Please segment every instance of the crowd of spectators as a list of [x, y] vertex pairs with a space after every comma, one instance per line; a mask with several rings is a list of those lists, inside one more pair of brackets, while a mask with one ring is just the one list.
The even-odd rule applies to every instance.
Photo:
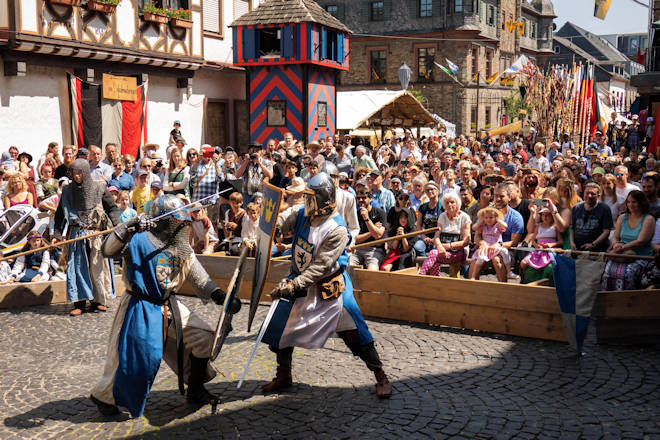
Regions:
[[[368, 140], [336, 135], [307, 145], [288, 132], [282, 141], [270, 139], [263, 145], [249, 145], [244, 154], [231, 147], [188, 146], [181, 134], [181, 124], [176, 120], [167, 147], [149, 143], [141, 149], [137, 160], [114, 144], [76, 149], [66, 144], [60, 152], [58, 143], [51, 143], [37, 162], [14, 146], [2, 155], [2, 198], [5, 209], [23, 203], [52, 214], [56, 208], [61, 187], [67, 183], [69, 166], [75, 158], [88, 158], [93, 178], [105, 182], [120, 208], [122, 222], [148, 209], [149, 201], [163, 193], [176, 194], [187, 202], [199, 202], [194, 210], [191, 243], [197, 252], [208, 253], [220, 250], [236, 255], [242, 246], [254, 247], [260, 207], [262, 182], [268, 181], [286, 191], [282, 209], [299, 209], [306, 182], [320, 171], [332, 175], [337, 187], [337, 210], [345, 219], [356, 245], [419, 231], [417, 235], [358, 249], [350, 254], [350, 263], [374, 270], [389, 271], [419, 266], [419, 274], [459, 276], [475, 279], [490, 271], [501, 283], [519, 279], [524, 283], [552, 276], [552, 261], [544, 247], [651, 257], [660, 250], [659, 168], [654, 154], [646, 152], [652, 117], [642, 127], [635, 116], [630, 127], [610, 126], [606, 133], [597, 132], [591, 144], [577, 147], [566, 135], [546, 146], [532, 129], [526, 134], [466, 136], [439, 136], [415, 138], [410, 132], [402, 136], [386, 135], [380, 145], [370, 145]], [[633, 289], [655, 284], [653, 261], [624, 258], [608, 261], [602, 281], [603, 289]], [[276, 237], [271, 256], [290, 255], [292, 237]], [[237, 189], [226, 198], [217, 197], [218, 185], [227, 180]]]

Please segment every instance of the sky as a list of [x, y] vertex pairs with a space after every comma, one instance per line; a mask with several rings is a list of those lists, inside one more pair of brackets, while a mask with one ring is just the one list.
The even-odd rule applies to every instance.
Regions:
[[[636, 3], [632, 0], [612, 0], [606, 19], [602, 21], [594, 16], [594, 0], [552, 0], [555, 9], [557, 31], [567, 20], [597, 35], [648, 32], [648, 9]], [[651, 0], [638, 0], [643, 3], [647, 3]]]

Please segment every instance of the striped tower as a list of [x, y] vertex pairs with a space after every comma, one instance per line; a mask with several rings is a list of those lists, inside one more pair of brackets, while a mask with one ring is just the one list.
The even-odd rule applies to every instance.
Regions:
[[336, 87], [338, 75], [341, 70], [348, 70], [349, 29], [312, 0], [267, 0], [254, 10], [243, 15], [232, 23], [234, 64], [246, 68], [247, 86], [246, 91], [250, 117], [248, 123], [251, 142], [264, 144], [270, 138], [282, 140], [286, 132], [291, 132], [296, 139], [309, 143], [335, 134], [337, 114], [336, 103]]

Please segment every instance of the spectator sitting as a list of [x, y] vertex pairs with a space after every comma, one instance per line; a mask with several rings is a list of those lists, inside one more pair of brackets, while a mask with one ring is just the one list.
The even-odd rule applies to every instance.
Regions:
[[32, 206], [34, 202], [32, 194], [28, 191], [27, 184], [23, 176], [19, 172], [10, 177], [7, 184], [6, 193], [4, 197], [4, 204], [5, 210], [15, 205], [26, 204]]
[[[243, 195], [239, 192], [232, 192], [229, 197], [229, 202], [230, 208], [225, 212], [223, 224], [224, 238], [220, 248], [221, 250], [230, 251], [233, 249], [236, 253], [240, 247], [241, 239], [242, 219], [245, 214], [245, 210], [242, 208], [243, 202]], [[234, 256], [235, 252], [229, 252]]]
[[433, 241], [435, 249], [431, 250], [419, 271], [419, 274], [441, 276], [440, 264], [450, 264], [450, 277], [457, 277], [460, 269], [467, 259], [467, 247], [470, 242], [470, 229], [471, 221], [468, 215], [460, 209], [461, 204], [460, 199], [455, 193], [449, 192], [442, 199], [442, 205], [444, 212], [439, 216], [437, 224], [439, 229], [435, 234]]
[[[443, 208], [439, 198], [439, 187], [433, 180], [425, 184], [424, 195], [428, 201], [422, 204], [416, 212], [416, 229], [419, 231], [436, 227]], [[435, 233], [431, 232], [426, 234], [416, 241], [415, 246], [416, 255], [423, 257], [433, 248]]]
[[537, 142], [534, 147], [535, 156], [530, 157], [528, 161], [528, 166], [537, 170], [543, 173], [550, 172], [550, 165], [547, 159], [544, 155], [545, 151], [545, 147], [543, 143]]
[[366, 148], [360, 144], [355, 150], [355, 155], [353, 159], [353, 168], [356, 169], [359, 167], [364, 167], [370, 170], [373, 170], [377, 168], [377, 166], [373, 159], [367, 152]]
[[53, 178], [53, 172], [54, 174], [53, 166], [48, 162], [41, 166], [40, 172], [41, 178], [35, 185], [35, 189], [37, 196], [38, 202], [40, 203], [47, 198], [57, 193], [58, 188], [58, 184], [57, 180]]
[[88, 148], [89, 152], [89, 156], [90, 172], [92, 179], [99, 181], [103, 181], [107, 186], [112, 178], [113, 170], [111, 166], [102, 161], [102, 152], [101, 148], [95, 145], [90, 145]]
[[63, 159], [62, 163], [55, 170], [54, 177], [59, 180], [60, 178], [65, 177], [71, 179], [69, 172], [69, 168], [75, 158], [75, 147], [71, 145], [65, 145], [62, 149], [62, 153]]
[[472, 258], [469, 271], [469, 279], [475, 280], [478, 279], [482, 268], [484, 264], [490, 261], [496, 256], [501, 256], [502, 261], [506, 268], [506, 273], [510, 272], [511, 258], [507, 249], [502, 246], [502, 233], [507, 229], [507, 225], [503, 220], [503, 214], [497, 209], [493, 207], [485, 207], [477, 212], [478, 221], [471, 227], [475, 232], [479, 234], [482, 239], [477, 245], [477, 249]]
[[190, 243], [195, 253], [209, 254], [213, 252], [219, 241], [216, 232], [207, 215], [206, 211], [202, 206], [197, 204], [192, 207], [190, 211], [192, 222], [192, 230], [190, 236]]
[[603, 178], [601, 184], [601, 202], [608, 206], [611, 212], [613, 223], [619, 217], [621, 210], [625, 208], [625, 206], [622, 202], [626, 199], [619, 199], [616, 190], [616, 178], [611, 174], [606, 174]]
[[119, 194], [117, 201], [120, 211], [120, 222], [122, 223], [138, 215], [135, 209], [131, 208], [130, 203], [130, 192], [126, 190], [122, 190]]
[[[521, 214], [517, 211], [509, 207], [510, 195], [511, 197], [510, 186], [504, 182], [496, 186], [494, 192], [494, 205], [503, 215], [503, 221], [507, 224], [507, 228], [502, 235], [502, 246], [508, 249], [517, 246], [521, 240], [523, 231], [523, 219]], [[508, 277], [512, 274], [507, 274], [503, 258], [501, 255], [496, 255], [492, 260], [497, 277], [499, 282], [507, 282]], [[475, 233], [475, 243], [479, 243], [482, 239], [480, 233]]]
[[471, 188], [467, 185], [462, 185], [460, 189], [461, 206], [461, 210], [467, 213], [470, 211], [468, 210], [477, 204], [477, 200], [473, 196]]
[[[534, 203], [530, 208], [532, 215], [530, 218], [530, 228], [525, 240], [530, 247], [547, 248], [551, 248], [560, 247], [563, 239], [561, 233], [555, 226], [555, 221], [554, 216], [549, 207], [544, 206], [539, 209]], [[539, 270], [543, 269], [552, 263], [552, 259], [548, 252], [536, 251], [527, 255], [520, 263], [520, 272], [524, 282], [531, 282], [537, 280], [526, 277], [528, 268]]]
[[[358, 207], [358, 221], [360, 228], [360, 232], [356, 238], [355, 242], [359, 244], [371, 242], [382, 238], [385, 232], [385, 226], [387, 222], [385, 211], [372, 206], [372, 193], [366, 188], [358, 188], [356, 199]], [[369, 270], [379, 270], [381, 264], [385, 256], [384, 251], [384, 247], [382, 244], [377, 246], [365, 247], [355, 250], [350, 256], [350, 264], [356, 266], [363, 265]]]
[[149, 172], [143, 169], [139, 169], [137, 173], [136, 181], [135, 186], [132, 193], [132, 199], [133, 205], [138, 214], [144, 213], [145, 212], [144, 208], [146, 204], [151, 198], [152, 193], [150, 188], [148, 184]]
[[124, 168], [124, 172], [130, 175], [130, 176], [134, 176], [134, 174], [135, 158], [130, 154], [124, 154], [121, 158]]
[[[401, 211], [405, 208], [410, 208], [409, 193], [405, 190], [399, 190], [396, 195], [395, 198], [396, 201], [394, 206], [388, 211], [387, 216], [387, 228], [389, 232], [394, 228], [400, 226], [399, 219], [399, 215]], [[411, 222], [416, 225], [416, 215], [412, 209], [409, 210], [413, 217]]]
[[246, 215], [243, 216], [242, 221], [241, 233], [242, 245], [248, 247], [250, 256], [254, 256], [258, 236], [259, 224], [259, 208], [257, 204], [253, 203], [248, 203], [246, 207]]
[[373, 199], [377, 201], [381, 209], [382, 209], [387, 213], [395, 204], [395, 199], [393, 193], [382, 185], [383, 179], [381, 172], [377, 169], [373, 169], [367, 177], [367, 180], [369, 187], [372, 192]]
[[53, 218], [59, 204], [61, 196], [62, 187], [70, 182], [67, 177], [63, 177], [58, 180], [58, 189], [56, 193], [45, 199], [39, 204], [38, 208], [44, 212], [48, 212], [51, 218]]
[[[410, 198], [411, 206], [415, 211], [419, 210], [421, 205], [429, 201], [428, 196], [425, 192], [425, 188], [428, 181], [424, 175], [418, 175], [412, 179], [412, 190], [410, 194]], [[438, 198], [440, 193], [440, 189], [437, 183], [435, 185], [438, 191]]]
[[[42, 250], [31, 254], [19, 256], [16, 260], [12, 269], [11, 276], [5, 283], [9, 283], [17, 281], [22, 282], [28, 282], [47, 281], [49, 278], [50, 258], [50, 254], [48, 250]], [[27, 242], [22, 250], [23, 252], [33, 250], [42, 247], [42, 235], [36, 230], [30, 232], [27, 237]]]
[[[410, 237], [391, 241], [386, 244], [388, 251], [383, 262], [379, 270], [386, 271], [398, 270], [409, 267], [413, 267], [414, 263], [414, 243], [417, 237]], [[396, 227], [391, 229], [389, 233], [390, 237], [407, 234], [415, 231], [414, 223], [410, 221], [414, 219], [414, 215], [409, 208], [404, 208], [400, 210]]]
[[[654, 218], [649, 213], [649, 205], [643, 193], [638, 190], [632, 190], [626, 198], [626, 212], [617, 219], [612, 245], [609, 252], [631, 255], [646, 256], [652, 255], [651, 240], [654, 234], [655, 224]], [[634, 290], [640, 287], [641, 276], [649, 262], [645, 260], [634, 260], [630, 262], [619, 262], [610, 260], [606, 265], [602, 280], [602, 290]]]
[[597, 184], [592, 182], [585, 185], [584, 196], [584, 202], [578, 203], [572, 208], [571, 221], [572, 226], [570, 239], [571, 249], [585, 251], [604, 252], [609, 246], [609, 234], [613, 227], [611, 212], [608, 205], [599, 201], [601, 188]]
[[492, 195], [493, 187], [490, 185], [483, 185], [480, 190], [478, 202], [470, 207], [467, 212], [470, 217], [472, 223], [476, 223], [478, 220], [478, 212], [482, 209], [488, 207], [492, 202]]

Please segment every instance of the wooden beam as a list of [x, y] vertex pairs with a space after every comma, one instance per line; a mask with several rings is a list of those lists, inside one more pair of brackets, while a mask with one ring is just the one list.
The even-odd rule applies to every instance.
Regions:
[[602, 291], [598, 293], [596, 303], [594, 307], [593, 316], [597, 318], [655, 318], [660, 319], [660, 292], [657, 288], [653, 290], [610, 291]]

